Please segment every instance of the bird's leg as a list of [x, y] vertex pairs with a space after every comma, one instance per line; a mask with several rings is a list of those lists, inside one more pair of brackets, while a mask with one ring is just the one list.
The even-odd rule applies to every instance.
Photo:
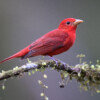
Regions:
[[59, 63], [60, 61], [65, 67], [66, 63], [59, 59], [58, 58]]
[[51, 56], [49, 56], [54, 62], [55, 60], [55, 62], [58, 67], [58, 60], [55, 58]]
[[[66, 63], [60, 60], [53, 57], [49, 56], [54, 62], [55, 60], [55, 62], [58, 67], [59, 62], [63, 64], [64, 66], [65, 67], [66, 67]], [[67, 66], [68, 66], [68, 65], [67, 64]]]
[[60, 60], [53, 57], [49, 56], [52, 60], [56, 62], [57, 65], [57, 67], [59, 62], [61, 62], [65, 67], [66, 63]]

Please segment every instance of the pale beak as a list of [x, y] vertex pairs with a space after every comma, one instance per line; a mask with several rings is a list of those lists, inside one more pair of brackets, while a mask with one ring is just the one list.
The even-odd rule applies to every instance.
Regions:
[[83, 23], [83, 20], [77, 19], [76, 20], [74, 23], [74, 25], [79, 25], [77, 24]]

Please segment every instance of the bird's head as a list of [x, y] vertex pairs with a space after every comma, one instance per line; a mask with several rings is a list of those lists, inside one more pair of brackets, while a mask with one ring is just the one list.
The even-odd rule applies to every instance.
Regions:
[[72, 18], [66, 18], [68, 19], [64, 19], [60, 24], [58, 28], [66, 31], [71, 31], [76, 30], [78, 24], [79, 24], [83, 22], [83, 20]]

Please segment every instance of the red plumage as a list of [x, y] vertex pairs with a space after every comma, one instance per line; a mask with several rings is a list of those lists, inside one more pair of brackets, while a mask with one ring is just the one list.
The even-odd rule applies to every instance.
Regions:
[[58, 28], [54, 30], [47, 33], [40, 38], [38, 39], [34, 42], [22, 50], [15, 54], [7, 58], [0, 62], [1, 63], [6, 62], [4, 61], [10, 60], [14, 58], [18, 58], [25, 59], [27, 58], [36, 56], [41, 55], [46, 55], [44, 56], [48, 55], [51, 56], [59, 54], [66, 51], [74, 44], [76, 37], [76, 31], [77, 25], [83, 22], [82, 20], [71, 18], [66, 18], [68, 19], [64, 19], [60, 24]]

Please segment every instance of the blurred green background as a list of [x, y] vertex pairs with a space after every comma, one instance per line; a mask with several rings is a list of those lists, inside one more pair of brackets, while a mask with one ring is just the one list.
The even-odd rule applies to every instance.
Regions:
[[[91, 60], [94, 64], [97, 59], [100, 59], [100, 6], [100, 0], [47, 0], [0, 0], [0, 60], [1, 60], [19, 51], [44, 34], [58, 27], [59, 23], [64, 19], [70, 17], [72, 17], [85, 20], [84, 21], [84, 23], [80, 24], [77, 29], [77, 37], [76, 41], [74, 45], [69, 51], [59, 55], [55, 56], [57, 58], [71, 65], [75, 65], [75, 64], [79, 63], [77, 57], [76, 59], [76, 55], [82, 53], [86, 54], [86, 58], [84, 60], [88, 62]], [[9, 79], [5, 84], [6, 88], [7, 89], [3, 91], [0, 87], [0, 99], [3, 100], [45, 100], [39, 96], [42, 91], [42, 89], [38, 84], [37, 80], [43, 80], [43, 81], [49, 88], [45, 91], [50, 100], [99, 100], [100, 98], [100, 94], [94, 94], [94, 96], [91, 96], [91, 92], [83, 92], [85, 91], [80, 92], [79, 85], [75, 80], [71, 82], [69, 82], [67, 86], [66, 85], [64, 89], [59, 88], [59, 81], [61, 81], [60, 77], [60, 73], [48, 69], [44, 72], [48, 75], [48, 77], [45, 81], [43, 78], [43, 74], [39, 72], [34, 75], [30, 76], [27, 75], [27, 74], [23, 77], [19, 78]], [[5, 70], [12, 69], [13, 67], [25, 64], [27, 60], [21, 61], [19, 59], [15, 59], [4, 63], [0, 65], [0, 70]], [[42, 57], [41, 56], [37, 57], [31, 58], [32, 62], [38, 60], [38, 58], [42, 59]]]

